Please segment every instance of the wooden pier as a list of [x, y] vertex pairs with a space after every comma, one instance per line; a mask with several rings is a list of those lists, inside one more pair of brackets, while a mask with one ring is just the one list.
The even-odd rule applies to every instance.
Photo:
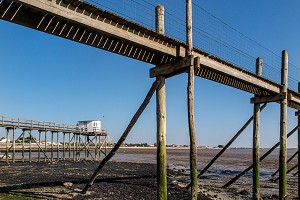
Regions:
[[[281, 82], [275, 82], [262, 76], [263, 65], [262, 58], [257, 58], [257, 62], [252, 65], [257, 67], [256, 73], [252, 73], [242, 68], [201, 50], [193, 47], [192, 38], [192, 5], [191, 0], [186, 0], [186, 19], [187, 39], [186, 44], [164, 35], [164, 7], [159, 5], [156, 9], [156, 30], [151, 30], [128, 20], [83, 1], [77, 0], [0, 0], [0, 19], [35, 29], [40, 31], [124, 56], [142, 61], [153, 65], [149, 74], [150, 78], [156, 78], [141, 105], [120, 138], [117, 144], [103, 160], [86, 185], [81, 193], [85, 193], [93, 184], [98, 174], [108, 161], [113, 157], [148, 104], [152, 96], [156, 90], [157, 116], [157, 163], [158, 179], [157, 199], [167, 199], [166, 154], [166, 102], [165, 79], [184, 73], [188, 73], [187, 92], [190, 146], [191, 190], [191, 199], [197, 199], [198, 184], [196, 171], [196, 157], [197, 153], [196, 136], [194, 117], [194, 77], [200, 77], [244, 91], [255, 95], [250, 101], [254, 106], [254, 114], [238, 132], [198, 176], [199, 178], [232, 143], [253, 120], [253, 164], [223, 186], [228, 187], [249, 170], [253, 170], [253, 199], [260, 199], [260, 163], [271, 151], [280, 146], [279, 167], [279, 199], [287, 199], [287, 157], [286, 153], [287, 147], [287, 138], [298, 130], [298, 140], [300, 141], [299, 124], [288, 134], [287, 129], [287, 106], [296, 110], [299, 123], [300, 98], [299, 92], [288, 88], [288, 54], [286, 50], [282, 51]], [[22, 137], [22, 161], [24, 161], [24, 140], [26, 133], [29, 137], [29, 154], [28, 161], [32, 160], [33, 143], [38, 146], [38, 161], [42, 160], [52, 162], [62, 159], [80, 160], [80, 152], [85, 151], [85, 160], [89, 157], [96, 160], [102, 151], [101, 137], [106, 135], [91, 135], [78, 130], [72, 126], [32, 121], [2, 118], [1, 126], [6, 129], [6, 138], [12, 138], [13, 144], [6, 142], [5, 155], [7, 162], [16, 160], [16, 142]], [[280, 141], [272, 147], [267, 154], [260, 156], [260, 113], [266, 105], [273, 102], [280, 103]], [[40, 142], [43, 136], [46, 142], [51, 137], [50, 146]], [[54, 145], [55, 137], [58, 142], [63, 138], [62, 145]], [[38, 132], [38, 142], [33, 136], [34, 131]], [[94, 156], [91, 152], [91, 142], [94, 143]], [[18, 137], [15, 130], [22, 130]], [[298, 191], [300, 194], [300, 185]]]
[[61, 160], [70, 160], [79, 161], [83, 159], [88, 160], [99, 160], [106, 155], [107, 141], [107, 131], [105, 130], [98, 132], [91, 133], [81, 129], [80, 127], [72, 125], [49, 122], [22, 119], [18, 118], [12, 118], [1, 116], [0, 119], [0, 126], [5, 132], [5, 142], [0, 143], [0, 153], [1, 151], [0, 161], [6, 161], [7, 163], [19, 161], [26, 162], [51, 162], [49, 163], [57, 162]]

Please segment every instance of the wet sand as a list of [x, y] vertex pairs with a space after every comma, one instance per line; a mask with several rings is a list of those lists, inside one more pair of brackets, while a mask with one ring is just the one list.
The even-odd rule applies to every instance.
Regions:
[[[70, 161], [61, 161], [55, 164], [39, 163], [23, 163], [7, 164], [4, 162], [0, 162], [0, 199], [15, 199], [19, 197], [23, 199], [26, 197], [44, 199], [54, 198], [61, 199], [156, 199], [156, 148], [121, 148], [114, 158], [105, 168], [98, 178], [89, 195], [81, 195], [79, 191], [84, 187], [84, 184], [97, 166], [99, 162], [87, 161], [76, 162]], [[252, 180], [252, 176], [251, 172], [235, 183], [227, 189], [223, 189], [220, 187], [241, 171], [250, 165], [252, 160], [252, 149], [229, 149], [209, 170], [200, 180], [200, 193], [204, 194], [198, 199], [205, 199], [204, 195], [210, 198], [206, 199], [251, 199]], [[189, 149], [179, 148], [167, 148], [168, 163], [170, 170], [168, 170], [168, 199], [189, 199], [189, 192], [183, 187], [188, 183], [189, 175]], [[278, 149], [261, 163], [261, 194], [264, 199], [276, 199], [278, 192], [278, 184], [270, 180], [272, 173], [277, 170], [278, 162]], [[198, 149], [198, 168], [202, 169], [220, 149]], [[297, 197], [297, 176], [292, 176], [295, 171], [288, 175], [288, 191], [289, 195], [288, 199], [293, 199]], [[288, 169], [297, 164], [297, 157], [288, 165]], [[62, 185], [66, 182], [70, 182], [74, 184], [71, 188]], [[288, 157], [294, 153], [297, 149], [288, 149]], [[262, 149], [261, 155], [268, 150]]]

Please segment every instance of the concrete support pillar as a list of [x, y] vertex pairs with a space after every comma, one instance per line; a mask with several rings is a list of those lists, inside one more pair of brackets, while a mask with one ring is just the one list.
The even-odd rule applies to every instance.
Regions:
[[287, 165], [286, 167], [287, 159], [287, 142], [286, 144], [287, 138], [287, 99], [288, 77], [288, 53], [285, 49], [282, 53], [282, 60], [281, 81], [281, 89], [280, 93], [284, 95], [284, 99], [281, 101], [280, 106], [280, 145], [279, 166], [279, 199], [284, 199], [287, 195], [287, 182], [286, 177]]
[[[255, 103], [254, 105], [254, 109], [253, 128], [253, 199], [258, 200], [260, 199], [260, 103]], [[256, 74], [259, 76], [263, 75], [262, 74], [262, 62], [263, 62], [262, 58], [257, 58], [256, 61]], [[257, 95], [254, 96], [257, 97]]]
[[[157, 195], [157, 199], [161, 200], [163, 199], [167, 199], [167, 169], [166, 146], [166, 94], [165, 77], [156, 77], [161, 80], [161, 82], [156, 91], [156, 97], [157, 129], [157, 180], [158, 186]], [[159, 4], [156, 8], [156, 31], [160, 34], [164, 34], [164, 7]]]

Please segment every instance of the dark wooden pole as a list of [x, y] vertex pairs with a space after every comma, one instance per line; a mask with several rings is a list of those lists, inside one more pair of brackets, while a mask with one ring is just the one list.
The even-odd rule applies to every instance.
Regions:
[[[255, 103], [254, 106], [254, 110], [253, 129], [253, 199], [258, 200], [260, 199], [260, 103]], [[256, 61], [256, 74], [259, 76], [263, 75], [262, 74], [262, 58], [257, 58]], [[257, 97], [257, 95], [254, 96]]]
[[[157, 199], [161, 200], [163, 199], [167, 199], [167, 170], [166, 147], [166, 91], [165, 78], [161, 76], [156, 78], [162, 80], [156, 91], [156, 103], [157, 125], [157, 182], [158, 186], [157, 193]], [[164, 35], [164, 8], [162, 5], [158, 5], [155, 10], [156, 12], [156, 31], [160, 34]]]
[[44, 159], [45, 163], [47, 160], [46, 156], [47, 152], [47, 130], [45, 130], [45, 154]]
[[129, 124], [119, 140], [118, 141], [117, 143], [109, 153], [101, 162], [100, 164], [91, 177], [85, 187], [82, 191], [81, 193], [85, 195], [88, 190], [93, 184], [98, 174], [109, 160], [113, 157], [119, 148], [123, 143], [127, 137], [133, 127], [139, 118], [142, 113], [147, 106], [156, 89], [157, 89], [161, 82], [160, 81], [162, 80], [156, 80], [153, 84], [146, 96], [143, 102], [131, 120]]
[[9, 148], [8, 146], [9, 142], [8, 144], [9, 136], [9, 128], [6, 128], [6, 162], [9, 163]]
[[286, 183], [287, 185], [286, 174], [287, 168], [286, 164], [287, 160], [287, 142], [286, 144], [287, 136], [287, 99], [288, 77], [288, 53], [285, 49], [282, 53], [282, 60], [281, 81], [281, 86], [282, 84], [280, 91], [283, 96], [284, 94], [284, 100], [281, 101], [280, 106], [280, 145], [279, 166], [279, 199], [282, 199], [286, 198], [287, 194], [287, 188]]
[[[38, 134], [39, 140], [38, 138], [39, 142], [39, 146], [41, 145], [41, 132], [42, 131], [38, 130]], [[40, 153], [41, 149], [39, 148], [38, 151], [38, 162], [40, 162]]]
[[[242, 176], [253, 168], [253, 164], [250, 165], [250, 166], [243, 171], [228, 182], [222, 187], [225, 188], [231, 185], [232, 184]], [[261, 155], [260, 162], [262, 161], [277, 148], [280, 144], [280, 142], [277, 143], [271, 148], [262, 156]], [[300, 124], [298, 125], [291, 131], [287, 134], [287, 138], [289, 137], [295, 132], [299, 129], [300, 125]]]
[[12, 140], [13, 146], [12, 158], [12, 162], [15, 163], [15, 127], [13, 127], [13, 142]]
[[23, 131], [22, 144], [22, 162], [25, 162], [25, 151], [24, 147], [25, 143], [24, 145], [25, 141], [25, 131], [23, 128], [22, 133]]

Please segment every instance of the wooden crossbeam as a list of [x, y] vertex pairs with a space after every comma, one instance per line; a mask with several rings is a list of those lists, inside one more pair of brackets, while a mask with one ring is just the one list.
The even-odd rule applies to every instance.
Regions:
[[188, 69], [188, 67], [194, 65], [194, 56], [188, 56], [181, 58], [177, 58], [175, 61], [164, 64], [159, 65], [156, 67], [150, 69], [150, 78], [153, 78], [159, 76], [169, 77], [173, 76], [186, 72]]
[[259, 96], [253, 97], [250, 99], [250, 103], [253, 104], [260, 103], [264, 103], [275, 102], [282, 101], [284, 99], [285, 95], [286, 94], [274, 94], [266, 96]]

